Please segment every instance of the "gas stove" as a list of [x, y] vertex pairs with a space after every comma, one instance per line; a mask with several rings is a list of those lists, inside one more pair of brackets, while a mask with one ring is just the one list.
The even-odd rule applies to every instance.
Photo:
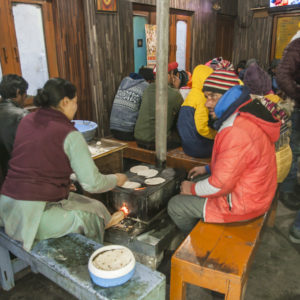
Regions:
[[124, 245], [131, 249], [135, 254], [139, 261], [153, 268], [157, 267], [163, 256], [163, 252], [168, 246], [173, 237], [178, 233], [178, 230], [167, 214], [167, 204], [170, 198], [178, 193], [180, 189], [180, 184], [187, 174], [182, 170], [176, 170], [169, 168], [161, 169], [151, 165], [142, 164], [150, 168], [154, 168], [160, 172], [154, 177], [162, 177], [166, 181], [158, 185], [151, 186], [144, 183], [146, 178], [138, 175], [129, 171], [125, 172], [129, 180], [141, 183], [141, 187], [134, 189], [128, 189], [117, 187], [111, 191], [107, 205], [111, 212], [122, 209], [128, 213], [125, 219], [115, 226], [105, 231], [105, 242]]
[[179, 192], [181, 182], [185, 175], [185, 171], [175, 170], [171, 168], [162, 169], [149, 165], [144, 165], [152, 169], [154, 168], [160, 172], [154, 177], [162, 177], [166, 181], [157, 185], [149, 185], [145, 184], [145, 178], [129, 171], [125, 172], [129, 180], [140, 183], [141, 187], [134, 189], [127, 189], [120, 187], [116, 187], [111, 193], [108, 206], [111, 211], [119, 210], [124, 206], [128, 211], [128, 217], [148, 224], [155, 220], [160, 212], [167, 207], [167, 203], [171, 197]]

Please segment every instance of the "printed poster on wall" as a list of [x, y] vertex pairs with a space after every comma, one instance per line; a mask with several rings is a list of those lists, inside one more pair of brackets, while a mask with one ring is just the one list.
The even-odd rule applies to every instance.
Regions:
[[276, 41], [275, 56], [276, 59], [281, 59], [282, 57], [283, 51], [290, 41], [292, 37], [296, 34], [299, 29], [300, 19], [300, 15], [298, 16], [290, 16], [282, 17], [278, 18], [277, 29]]
[[147, 57], [147, 66], [150, 67], [154, 67], [156, 64], [156, 25], [145, 24], [146, 39]]

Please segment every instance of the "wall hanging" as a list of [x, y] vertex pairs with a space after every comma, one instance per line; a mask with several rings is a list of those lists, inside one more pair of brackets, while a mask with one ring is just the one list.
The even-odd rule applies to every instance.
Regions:
[[96, 12], [99, 13], [113, 13], [117, 12], [117, 0], [95, 0], [96, 6]]

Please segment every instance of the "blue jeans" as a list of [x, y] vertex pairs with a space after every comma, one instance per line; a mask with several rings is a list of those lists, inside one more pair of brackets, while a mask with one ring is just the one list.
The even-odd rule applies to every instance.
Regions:
[[291, 193], [295, 192], [295, 189], [297, 185], [297, 171], [298, 167], [297, 164], [298, 157], [300, 156], [300, 108], [295, 108], [294, 111], [291, 116], [292, 124], [292, 128], [290, 144], [293, 156], [292, 163], [290, 171], [288, 175], [280, 187], [280, 191], [284, 193]]

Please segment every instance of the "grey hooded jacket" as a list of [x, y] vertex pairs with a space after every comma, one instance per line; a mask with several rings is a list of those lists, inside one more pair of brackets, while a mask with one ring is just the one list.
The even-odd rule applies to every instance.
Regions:
[[135, 125], [138, 115], [144, 90], [150, 85], [143, 79], [133, 79], [127, 75], [122, 81], [120, 85], [114, 100], [111, 113], [110, 120], [110, 129], [126, 132], [130, 132], [133, 133]]

